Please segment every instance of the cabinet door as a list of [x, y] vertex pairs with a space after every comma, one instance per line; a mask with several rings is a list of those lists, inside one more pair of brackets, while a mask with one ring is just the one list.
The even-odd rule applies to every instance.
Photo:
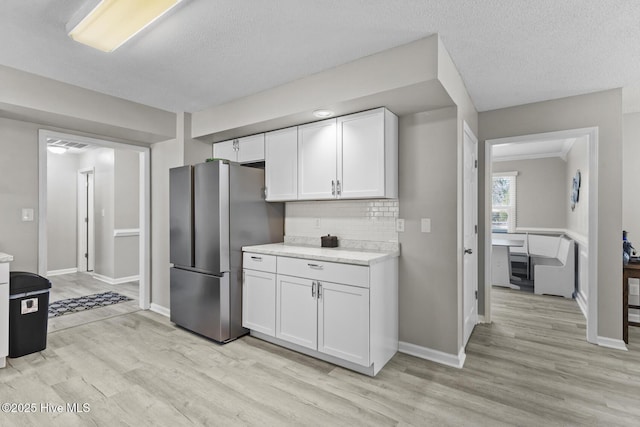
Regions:
[[234, 146], [234, 140], [225, 141], [213, 144], [213, 157], [219, 159], [223, 159], [231, 161], [237, 161], [237, 152]]
[[317, 300], [313, 293], [315, 289], [312, 280], [281, 275], [277, 275], [276, 325], [276, 337], [295, 344], [315, 350], [317, 349]]
[[369, 366], [369, 310], [370, 306], [368, 289], [327, 282], [320, 282], [320, 293], [318, 299], [318, 351], [364, 366]]
[[348, 198], [362, 198], [385, 197], [385, 125], [384, 108], [338, 118], [338, 163], [339, 197]]
[[336, 119], [330, 119], [298, 127], [298, 200], [311, 200], [334, 199], [336, 192], [337, 144], [336, 125]]
[[267, 133], [265, 136], [265, 183], [267, 190], [266, 201], [274, 201], [297, 200], [297, 146], [298, 136], [296, 127], [286, 129]]
[[276, 277], [274, 273], [268, 273], [245, 269], [243, 272], [243, 291], [242, 326], [271, 336], [275, 336], [276, 316]]
[[238, 141], [238, 154], [237, 161], [240, 163], [247, 163], [260, 162], [265, 160], [265, 136], [263, 132], [262, 134], [259, 134], [241, 138]]

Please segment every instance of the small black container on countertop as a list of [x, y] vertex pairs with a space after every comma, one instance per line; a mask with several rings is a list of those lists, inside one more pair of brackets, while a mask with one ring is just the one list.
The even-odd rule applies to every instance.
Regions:
[[332, 248], [334, 247], [338, 247], [338, 243], [337, 236], [334, 236], [329, 235], [325, 236], [321, 236], [321, 247], [328, 247]]

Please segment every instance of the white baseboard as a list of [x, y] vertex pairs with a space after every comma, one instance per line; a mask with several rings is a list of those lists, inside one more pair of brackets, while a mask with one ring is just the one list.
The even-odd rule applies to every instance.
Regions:
[[587, 301], [582, 292], [577, 292], [576, 295], [575, 299], [578, 305], [582, 312], [585, 319], [589, 318], [588, 317], [588, 308]]
[[597, 338], [597, 342], [600, 346], [613, 349], [626, 351], [628, 350], [623, 340], [619, 339], [613, 339], [611, 338], [598, 336]]
[[404, 342], [399, 342], [399, 347], [398, 351], [404, 353], [427, 360], [453, 367], [458, 368], [462, 368], [466, 359], [466, 355], [463, 348], [458, 355], [447, 353], [432, 349]]
[[139, 280], [139, 275], [132, 276], [115, 279], [110, 277], [94, 273], [92, 276], [96, 279], [112, 285], [116, 285], [133, 281], [135, 281]]
[[154, 312], [164, 316], [166, 317], [170, 317], [170, 309], [160, 305], [153, 303], [151, 303], [149, 309]]
[[76, 273], [78, 272], [77, 268], [70, 268], [66, 269], [62, 269], [49, 271], [47, 273], [47, 277], [52, 276], [53, 276]]
[[478, 315], [477, 322], [479, 324], [481, 324], [486, 323], [485, 316], [483, 315]]

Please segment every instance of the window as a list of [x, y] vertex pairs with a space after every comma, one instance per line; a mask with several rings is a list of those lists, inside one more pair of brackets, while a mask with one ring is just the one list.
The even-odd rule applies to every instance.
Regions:
[[517, 172], [503, 172], [493, 174], [492, 183], [492, 232], [503, 233], [511, 233], [515, 232], [516, 224], [516, 180]]

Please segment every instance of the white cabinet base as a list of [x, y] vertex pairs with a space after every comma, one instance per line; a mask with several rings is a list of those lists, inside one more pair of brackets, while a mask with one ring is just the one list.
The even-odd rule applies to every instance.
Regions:
[[350, 362], [343, 359], [331, 356], [287, 341], [252, 330], [251, 329], [250, 335], [254, 337], [289, 349], [345, 368], [353, 371], [373, 377], [382, 368], [380, 367], [376, 370], [373, 363], [367, 367]]

